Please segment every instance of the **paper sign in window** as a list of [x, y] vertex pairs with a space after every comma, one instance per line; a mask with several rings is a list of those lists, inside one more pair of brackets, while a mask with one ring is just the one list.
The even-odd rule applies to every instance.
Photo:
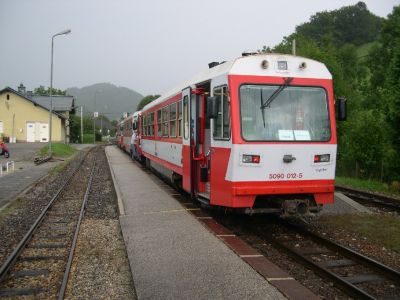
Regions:
[[278, 131], [279, 139], [280, 140], [294, 140], [293, 130], [280, 130]]
[[308, 130], [294, 130], [294, 134], [295, 140], [306, 141], [312, 140], [310, 134]]

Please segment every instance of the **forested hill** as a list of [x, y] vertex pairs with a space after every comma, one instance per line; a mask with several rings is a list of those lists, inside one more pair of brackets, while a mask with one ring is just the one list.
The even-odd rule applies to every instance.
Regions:
[[382, 23], [384, 19], [372, 14], [368, 9], [365, 3], [360, 2], [353, 6], [347, 6], [337, 10], [320, 12], [312, 16], [309, 22], [303, 24], [296, 27], [296, 33], [314, 40], [320, 43], [326, 36], [330, 36], [334, 44], [339, 47], [350, 43], [358, 46], [367, 43], [375, 41], [378, 37], [381, 29]]
[[262, 52], [291, 53], [293, 39], [296, 39], [296, 55], [312, 58], [325, 63], [333, 76], [335, 96], [345, 96], [348, 101], [348, 121], [338, 123], [338, 159], [337, 172], [341, 175], [370, 179], [376, 179], [384, 181], [393, 186], [400, 186], [400, 138], [400, 6], [394, 7], [392, 13], [385, 18], [381, 18], [372, 14], [362, 1], [353, 6], [347, 6], [337, 10], [320, 12], [312, 16], [309, 21], [298, 26], [293, 34], [284, 38], [280, 44], [273, 47], [263, 47]]
[[120, 118], [123, 112], [135, 112], [138, 102], [144, 97], [136, 91], [123, 87], [119, 87], [109, 83], [100, 83], [80, 88], [67, 88], [67, 94], [72, 95], [76, 97], [76, 105], [78, 106], [82, 105], [86, 114], [89, 112], [97, 111], [111, 120], [116, 120]]

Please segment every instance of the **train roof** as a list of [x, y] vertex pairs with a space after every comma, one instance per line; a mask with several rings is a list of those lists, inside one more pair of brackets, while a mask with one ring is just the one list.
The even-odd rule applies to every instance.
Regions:
[[[230, 61], [219, 64], [196, 75], [189, 80], [171, 90], [145, 106], [142, 111], [144, 111], [154, 106], [179, 93], [184, 89], [188, 87], [194, 88], [196, 84], [204, 82], [220, 76], [235, 75], [269, 76], [280, 77], [310, 78], [327, 79], [332, 79], [332, 76], [327, 68], [323, 63], [307, 58], [285, 54], [267, 53], [269, 54], [258, 54], [240, 57]], [[279, 69], [278, 62], [286, 62], [287, 69], [283, 70]]]

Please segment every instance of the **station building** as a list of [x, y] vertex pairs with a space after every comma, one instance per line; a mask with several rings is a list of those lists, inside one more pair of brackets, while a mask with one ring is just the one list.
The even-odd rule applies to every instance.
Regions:
[[[9, 87], [0, 90], [0, 135], [4, 140], [12, 142], [49, 142], [49, 121], [50, 97], [35, 95], [31, 92], [27, 92], [24, 86], [21, 84], [17, 91]], [[69, 122], [70, 114], [74, 108], [74, 96], [52, 96], [53, 100], [52, 127], [52, 142], [59, 142], [69, 143]]]

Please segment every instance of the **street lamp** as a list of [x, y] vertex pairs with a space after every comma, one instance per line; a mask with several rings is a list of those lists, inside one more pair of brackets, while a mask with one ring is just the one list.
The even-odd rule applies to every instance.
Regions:
[[49, 120], [49, 147], [48, 151], [50, 156], [52, 153], [52, 117], [53, 105], [52, 97], [53, 77], [53, 53], [54, 43], [54, 39], [56, 36], [69, 34], [72, 31], [69, 29], [67, 29], [52, 36], [51, 53], [51, 63], [50, 82], [50, 101]]

